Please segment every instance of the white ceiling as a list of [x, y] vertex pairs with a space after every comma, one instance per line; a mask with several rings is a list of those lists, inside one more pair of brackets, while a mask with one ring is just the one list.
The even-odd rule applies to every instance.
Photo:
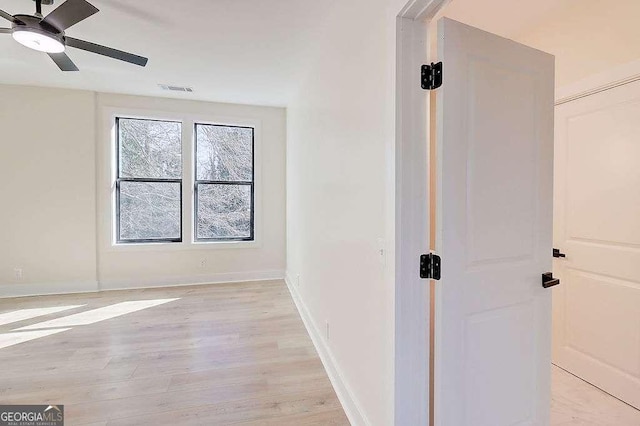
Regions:
[[515, 38], [539, 24], [554, 10], [564, 6], [573, 0], [451, 0], [445, 11], [446, 16], [459, 21], [508, 38]]
[[[157, 96], [185, 97], [191, 99], [264, 105], [286, 105], [305, 63], [306, 54], [315, 37], [320, 37], [318, 20], [331, 6], [331, 0], [89, 0], [102, 11], [66, 31], [71, 36], [149, 57], [150, 61], [145, 69], [71, 48], [67, 51], [81, 72], [62, 73], [45, 54], [29, 50], [13, 41], [9, 35], [0, 35], [0, 83], [64, 87], [110, 92]], [[565, 0], [454, 0], [446, 11], [448, 16], [502, 35], [511, 36], [531, 25]], [[1, 0], [0, 8], [11, 14], [33, 14], [35, 8], [33, 0]], [[157, 84], [165, 84], [194, 87], [194, 94], [179, 94], [162, 91]], [[54, 6], [44, 6], [44, 15], [63, 2], [56, 0]], [[9, 22], [0, 22], [0, 27], [9, 27]]]
[[[149, 57], [149, 63], [145, 69], [71, 48], [67, 52], [81, 71], [61, 73], [46, 54], [30, 50], [18, 44], [7, 34], [0, 34], [0, 83], [52, 86], [156, 96], [184, 97], [194, 99], [267, 105], [285, 105], [299, 68], [299, 61], [311, 32], [313, 16], [321, 11], [323, 0], [88, 0], [101, 11], [67, 30], [68, 35]], [[1, 0], [0, 8], [11, 14], [34, 14], [36, 4], [31, 0]], [[158, 84], [193, 86], [195, 93], [187, 95], [168, 93], [158, 88]], [[45, 15], [63, 2], [56, 0], [54, 6], [42, 6]], [[0, 27], [9, 27], [9, 23], [1, 19]]]

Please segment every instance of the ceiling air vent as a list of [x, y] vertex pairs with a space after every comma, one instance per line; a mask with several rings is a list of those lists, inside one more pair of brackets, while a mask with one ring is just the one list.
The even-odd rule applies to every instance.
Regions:
[[182, 92], [186, 92], [190, 93], [193, 92], [193, 88], [189, 87], [178, 86], [162, 84], [159, 84], [159, 87], [164, 90]]

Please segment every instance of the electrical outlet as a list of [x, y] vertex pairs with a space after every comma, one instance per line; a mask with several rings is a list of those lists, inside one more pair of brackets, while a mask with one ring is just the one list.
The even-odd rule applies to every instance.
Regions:
[[203, 258], [200, 263], [200, 267], [202, 268], [206, 268], [207, 264], [207, 260]]
[[300, 274], [297, 274], [296, 279], [296, 286], [299, 287], [300, 287]]
[[23, 278], [23, 269], [21, 268], [15, 268], [14, 270], [14, 274], [16, 281], [21, 281]]
[[330, 331], [329, 321], [327, 320], [325, 321], [326, 329], [326, 340], [328, 341], [330, 339], [330, 335], [329, 331]]

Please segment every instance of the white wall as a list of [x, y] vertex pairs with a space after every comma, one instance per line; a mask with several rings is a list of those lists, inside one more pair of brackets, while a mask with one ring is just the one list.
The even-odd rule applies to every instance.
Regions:
[[[342, 396], [353, 424], [393, 425], [393, 335], [394, 323], [393, 240], [394, 218], [393, 166], [395, 99], [395, 17], [406, 1], [388, 0], [354, 0], [335, 4], [329, 16], [321, 17], [326, 28], [297, 97], [288, 107], [287, 166], [287, 270], [288, 282], [301, 300], [322, 345], [330, 355], [340, 381], [346, 389]], [[380, 257], [380, 239], [385, 239], [386, 256]], [[329, 323], [329, 339], [325, 334], [325, 321]]]
[[556, 55], [556, 87], [561, 87], [586, 77], [635, 60], [640, 59], [640, 27], [637, 22], [640, 15], [640, 2], [633, 0], [604, 1], [600, 0], [571, 0], [566, 7], [556, 10], [535, 27], [516, 37], [517, 41]]
[[[0, 241], [0, 295], [20, 294], [22, 290], [48, 292], [48, 288], [81, 289], [96, 289], [95, 178], [95, 143], [94, 94], [90, 92], [13, 86], [0, 86], [0, 222], [2, 226]], [[23, 280], [17, 280], [14, 271], [15, 267], [23, 270]]]
[[[0, 85], [0, 219], [3, 229], [0, 245], [0, 297], [23, 295], [176, 284], [218, 282], [282, 277], [285, 269], [285, 165], [286, 111], [281, 108], [263, 107], [111, 95], [72, 90]], [[103, 149], [108, 140], [100, 123], [100, 111], [103, 106], [160, 110], [193, 114], [204, 119], [245, 119], [259, 123], [261, 150], [261, 219], [258, 244], [251, 248], [230, 248], [214, 245], [195, 248], [157, 247], [150, 250], [130, 247], [120, 250], [111, 246], [101, 224], [110, 217], [109, 206], [103, 203], [100, 196], [109, 191], [109, 182], [104, 181], [101, 171], [110, 166]], [[23, 280], [16, 280], [14, 268], [23, 268]]]

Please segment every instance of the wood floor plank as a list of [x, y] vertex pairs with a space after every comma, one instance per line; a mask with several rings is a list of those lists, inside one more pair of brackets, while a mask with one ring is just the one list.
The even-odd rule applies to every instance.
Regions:
[[350, 424], [340, 408], [336, 410], [322, 411], [311, 413], [298, 414], [248, 421], [237, 422], [232, 424], [236, 426], [280, 426], [284, 425], [307, 426], [314, 426], [318, 425], [327, 426], [347, 426]]
[[[262, 422], [273, 421], [280, 417], [317, 413], [332, 411], [337, 414], [335, 419], [345, 421], [346, 417], [332, 391], [323, 391], [271, 396], [233, 401], [222, 403], [199, 406], [195, 409], [191, 408], [150, 414], [143, 416], [115, 419], [108, 422], [108, 426], [118, 426], [147, 424], [206, 425], [228, 425], [240, 422]], [[281, 422], [280, 425], [288, 425]]]

